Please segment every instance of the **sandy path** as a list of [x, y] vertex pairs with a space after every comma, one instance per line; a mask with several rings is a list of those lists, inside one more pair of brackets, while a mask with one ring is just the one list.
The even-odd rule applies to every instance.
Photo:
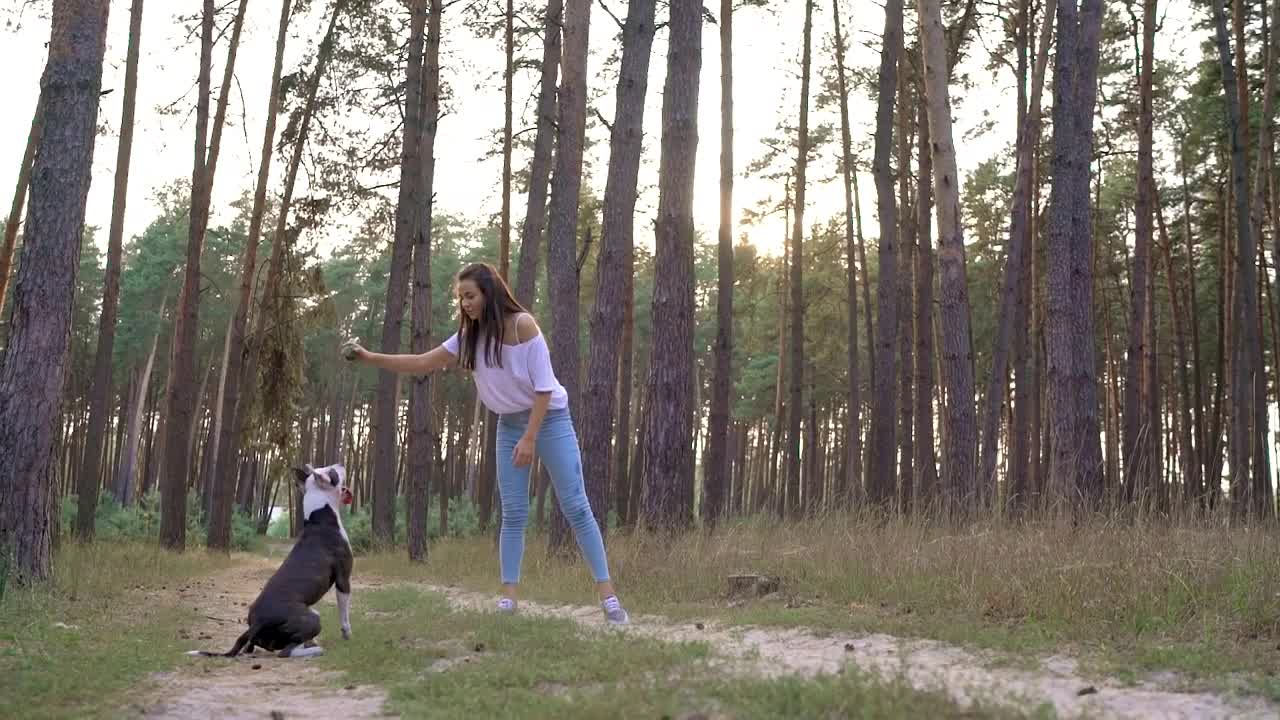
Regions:
[[[521, 613], [572, 620], [587, 630], [627, 632], [669, 642], [704, 642], [712, 648], [722, 670], [767, 676], [836, 674], [851, 665], [886, 678], [900, 678], [920, 690], [941, 690], [961, 704], [982, 700], [1006, 703], [1029, 710], [1049, 702], [1061, 717], [1196, 719], [1280, 718], [1280, 708], [1258, 697], [1237, 697], [1205, 692], [1178, 692], [1173, 675], [1135, 685], [1082, 675], [1071, 658], [1055, 657], [1041, 662], [1035, 670], [999, 666], [986, 654], [933, 641], [907, 640], [883, 634], [868, 635], [816, 634], [809, 630], [726, 626], [715, 623], [676, 623], [658, 616], [634, 616], [632, 625], [619, 630], [606, 626], [598, 607], [542, 604], [524, 601]], [[177, 671], [155, 675], [136, 694], [132, 709], [146, 718], [273, 718], [318, 717], [369, 718], [384, 717], [385, 692], [376, 686], [338, 687], [334, 675], [315, 668], [308, 659], [281, 660], [268, 653], [231, 659], [186, 657]], [[229, 570], [169, 591], [179, 603], [191, 605], [207, 619], [197, 627], [177, 631], [195, 649], [224, 650], [243, 629], [242, 619], [250, 602], [277, 566], [280, 559], [247, 558]], [[453, 587], [408, 583], [384, 583], [365, 577], [356, 590], [402, 584], [445, 595], [456, 609], [493, 611], [494, 596]], [[319, 639], [322, 645], [341, 641], [335, 629], [326, 628]]]
[[[173, 719], [220, 718], [235, 720], [294, 718], [381, 718], [385, 692], [373, 686], [337, 686], [337, 674], [318, 670], [309, 659], [281, 659], [270, 653], [259, 652], [234, 658], [183, 658], [177, 671], [155, 674], [134, 695], [132, 710], [141, 717]], [[252, 558], [215, 575], [185, 584], [168, 592], [179, 604], [194, 607], [205, 619], [196, 627], [178, 630], [179, 636], [189, 641], [191, 649], [226, 651], [244, 629], [243, 620], [249, 605], [281, 561]], [[342, 641], [335, 627], [325, 627], [318, 640], [322, 646]]]
[[[1195, 719], [1227, 719], [1280, 718], [1280, 708], [1255, 697], [1231, 697], [1205, 692], [1179, 692], [1171, 687], [1176, 678], [1130, 686], [1111, 679], [1086, 678], [1078, 673], [1076, 661], [1061, 657], [1049, 658], [1036, 671], [994, 666], [992, 659], [976, 652], [934, 641], [908, 640], [881, 634], [862, 636], [831, 634], [820, 636], [809, 630], [727, 626], [695, 623], [678, 624], [657, 616], [633, 616], [632, 625], [620, 630], [669, 642], [704, 642], [739, 670], [771, 677], [789, 674], [808, 676], [841, 672], [848, 664], [890, 679], [900, 677], [919, 690], [941, 690], [963, 705], [979, 699], [1003, 702], [1028, 710], [1050, 702], [1060, 717]], [[571, 619], [587, 628], [610, 630], [597, 607], [555, 606], [522, 601], [521, 612], [536, 616]], [[453, 587], [424, 586], [447, 597], [455, 607], [483, 611], [493, 610], [494, 597]]]

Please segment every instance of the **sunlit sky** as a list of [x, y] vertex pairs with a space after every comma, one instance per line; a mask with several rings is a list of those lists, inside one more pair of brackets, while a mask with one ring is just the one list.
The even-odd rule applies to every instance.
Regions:
[[[191, 174], [194, 92], [199, 46], [176, 16], [198, 13], [199, 0], [150, 1], [145, 11], [136, 127], [125, 228], [126, 238], [139, 234], [155, 216], [154, 190]], [[479, 37], [463, 26], [459, 14], [446, 12], [441, 75], [452, 91], [451, 112], [441, 121], [436, 149], [438, 209], [487, 223], [500, 209], [501, 157], [486, 158], [493, 133], [503, 125], [502, 46], [499, 38]], [[799, 104], [799, 68], [803, 7], [799, 0], [774, 1], [771, 10], [746, 9], [734, 17], [736, 215], [782, 193], [778, 183], [747, 176], [744, 168], [766, 151], [762, 140], [775, 135], [780, 122], [794, 123]], [[253, 184], [261, 141], [279, 11], [278, 0], [249, 2], [227, 129], [214, 192], [214, 223], [231, 219], [230, 203]], [[0, 119], [0, 188], [12, 188], [22, 156], [50, 36], [47, 15], [38, 1], [0, 0], [0, 94], [7, 102]], [[1012, 141], [1013, 74], [1005, 68], [994, 73], [982, 67], [1001, 38], [989, 22], [975, 39], [960, 70], [975, 82], [972, 90], [953, 89], [958, 159], [964, 174]], [[115, 91], [104, 97], [86, 223], [106, 228], [110, 218], [129, 19], [129, 2], [112, 2], [103, 88]], [[718, 26], [704, 25], [694, 221], [699, 230], [714, 238], [718, 222], [720, 106]], [[654, 46], [645, 121], [646, 141], [636, 222], [638, 244], [653, 245], [652, 218], [656, 207], [662, 87], [665, 74], [666, 32], [660, 31]], [[613, 118], [615, 74], [604, 63], [619, 41], [615, 21], [596, 4], [592, 12], [590, 97], [604, 118]], [[851, 46], [847, 62], [852, 68], [875, 69], [883, 20], [882, 6], [870, 0], [844, 0], [842, 21]], [[837, 146], [831, 144], [810, 176], [807, 224], [821, 223], [843, 211], [843, 194], [833, 165]], [[1199, 39], [1185, 33], [1192, 11], [1179, 4], [1168, 9], [1159, 51], [1167, 58], [1194, 51]], [[863, 168], [869, 165], [874, 99], [858, 91], [850, 99], [854, 144], [863, 148]], [[294, 19], [285, 62], [286, 73], [296, 66], [323, 29], [314, 15]], [[830, 3], [819, 3], [814, 20], [814, 59], [819, 67], [833, 67]], [[531, 69], [517, 73], [517, 132], [533, 123], [537, 76]], [[603, 194], [608, 155], [607, 129], [593, 118], [588, 131], [597, 142], [592, 151], [590, 185]], [[779, 253], [784, 230], [781, 216], [740, 230], [766, 253]], [[867, 236], [876, 236], [872, 175], [864, 171], [859, 177]], [[215, 48], [214, 84], [220, 82], [226, 45]], [[813, 123], [838, 123], [837, 110], [815, 111]], [[338, 230], [321, 239], [321, 247], [331, 249], [344, 240]], [[623, 0], [604, 0], [617, 17], [626, 16]], [[523, 218], [524, 195], [513, 198], [515, 219]], [[273, 189], [281, 185], [279, 155], [272, 174]], [[530, 58], [540, 57], [540, 40], [525, 50]], [[977, 135], [971, 131], [987, 122], [994, 129]], [[304, 175], [297, 193], [306, 192]]]

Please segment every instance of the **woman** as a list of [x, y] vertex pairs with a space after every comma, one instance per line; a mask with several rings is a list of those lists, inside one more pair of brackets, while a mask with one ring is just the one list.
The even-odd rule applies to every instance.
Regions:
[[576, 434], [569, 412], [567, 393], [553, 373], [548, 345], [533, 317], [516, 301], [501, 275], [490, 264], [478, 263], [466, 267], [457, 275], [456, 290], [461, 310], [459, 330], [438, 348], [421, 355], [371, 353], [352, 340], [341, 348], [345, 358], [397, 373], [423, 375], [457, 364], [472, 371], [480, 401], [500, 417], [497, 429], [497, 477], [503, 509], [499, 551], [503, 596], [497, 605], [500, 612], [515, 613], [529, 506], [530, 465], [536, 452], [550, 473], [557, 498], [595, 580], [607, 622], [626, 625], [630, 618], [619, 602], [609, 576], [603, 540], [586, 495]]

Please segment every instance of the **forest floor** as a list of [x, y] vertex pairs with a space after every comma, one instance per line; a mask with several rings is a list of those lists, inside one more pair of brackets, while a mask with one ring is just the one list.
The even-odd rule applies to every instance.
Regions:
[[[410, 565], [398, 553], [357, 558], [350, 642], [339, 639], [333, 600], [321, 601], [323, 657], [288, 661], [262, 654], [234, 659], [186, 657], [186, 649], [225, 650], [242, 630], [245, 610], [288, 549], [274, 544], [267, 553], [217, 557], [196, 551], [177, 557], [143, 546], [64, 550], [59, 561], [78, 570], [61, 573], [56, 593], [41, 597], [12, 592], [0, 606], [0, 694], [20, 717], [467, 717], [594, 718], [953, 717], [1280, 718], [1274, 670], [1275, 639], [1187, 642], [1153, 630], [1150, 646], [1118, 636], [1110, 643], [1056, 641], [1043, 629], [1034, 643], [1013, 632], [993, 632], [991, 619], [965, 623], [963, 608], [941, 617], [921, 591], [919, 611], [848, 606], [814, 591], [814, 578], [781, 577], [782, 589], [760, 598], [724, 592], [724, 558], [697, 558], [678, 542], [659, 559], [652, 545], [617, 537], [611, 543], [615, 571], [634, 616], [629, 628], [606, 627], [578, 561], [549, 558], [534, 545], [527, 556], [527, 599], [516, 618], [493, 614], [491, 538], [439, 542], [428, 565]], [[688, 582], [719, 588], [712, 597], [673, 582], [642, 562], [679, 573], [703, 561], [722, 571]], [[1211, 612], [1208, 594], [1193, 578], [1182, 578], [1206, 616]], [[803, 573], [807, 560], [794, 560], [790, 569]], [[1252, 665], [1231, 660], [1249, 651]], [[1271, 657], [1256, 656], [1265, 642]]]

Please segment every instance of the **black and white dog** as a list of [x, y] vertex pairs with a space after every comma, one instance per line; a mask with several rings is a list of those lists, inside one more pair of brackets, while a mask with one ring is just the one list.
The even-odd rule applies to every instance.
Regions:
[[283, 563], [270, 579], [249, 609], [248, 616], [249, 629], [238, 638], [230, 651], [223, 653], [192, 651], [189, 655], [234, 657], [242, 652], [252, 652], [257, 646], [283, 657], [304, 657], [318, 655], [324, 651], [314, 641], [321, 631], [320, 615], [311, 608], [335, 585], [343, 639], [350, 639], [351, 631], [349, 616], [353, 557], [348, 537], [341, 521], [340, 506], [351, 501], [351, 493], [345, 486], [345, 468], [341, 464], [315, 469], [310, 465], [293, 469], [303, 494], [302, 503], [304, 521], [300, 537]]

